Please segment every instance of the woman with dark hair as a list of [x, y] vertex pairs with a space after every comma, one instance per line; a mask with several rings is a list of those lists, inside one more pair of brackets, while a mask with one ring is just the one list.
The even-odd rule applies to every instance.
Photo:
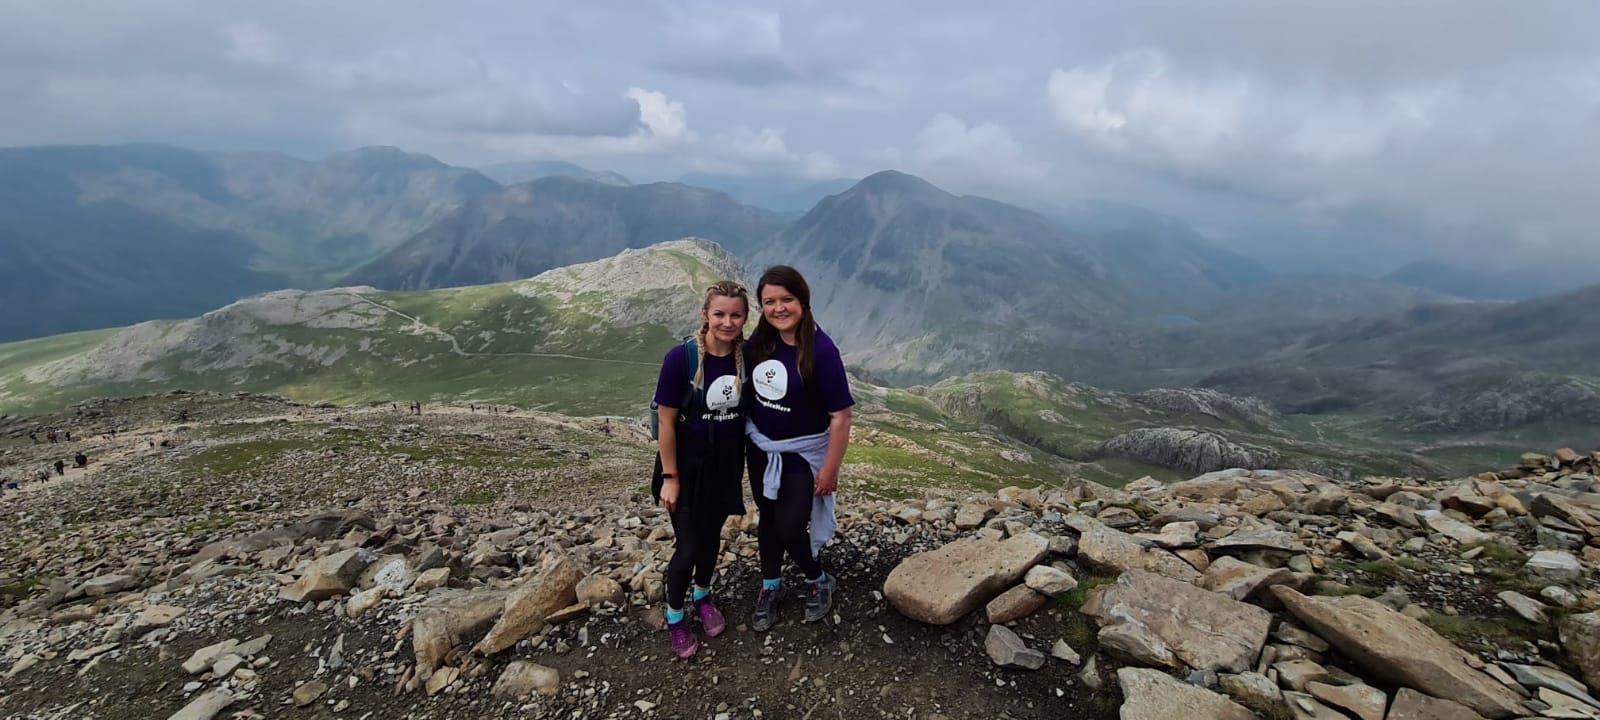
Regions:
[[724, 632], [727, 623], [710, 598], [710, 587], [721, 548], [721, 531], [729, 516], [744, 514], [741, 480], [744, 471], [745, 379], [744, 327], [750, 307], [746, 289], [737, 283], [723, 280], [706, 289], [703, 299], [700, 328], [695, 338], [669, 351], [664, 359], [654, 399], [657, 408], [659, 456], [652, 491], [669, 513], [675, 534], [675, 547], [666, 572], [666, 617], [672, 650], [681, 660], [695, 656], [700, 644], [690, 629], [684, 599], [693, 580], [692, 602], [703, 633], [712, 638]]
[[848, 441], [854, 403], [840, 353], [830, 338], [818, 327], [812, 313], [810, 288], [800, 273], [790, 266], [769, 267], [760, 279], [757, 292], [762, 314], [750, 338], [751, 384], [756, 392], [746, 429], [751, 441], [750, 470], [752, 493], [760, 513], [758, 544], [763, 579], [751, 625], [757, 631], [765, 631], [777, 621], [784, 590], [781, 579], [785, 554], [804, 574], [805, 623], [823, 619], [831, 609], [836, 580], [822, 569], [817, 553], [835, 531], [834, 494]]

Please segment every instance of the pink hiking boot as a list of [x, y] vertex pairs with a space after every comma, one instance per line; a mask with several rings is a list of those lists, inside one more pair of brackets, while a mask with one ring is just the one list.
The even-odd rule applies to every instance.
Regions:
[[701, 623], [702, 628], [708, 637], [715, 637], [721, 634], [727, 627], [725, 618], [715, 606], [709, 595], [693, 602], [696, 613]]
[[698, 641], [688, 625], [688, 620], [686, 616], [685, 618], [676, 623], [669, 623], [667, 627], [673, 651], [679, 659], [688, 659], [694, 656], [698, 650]]

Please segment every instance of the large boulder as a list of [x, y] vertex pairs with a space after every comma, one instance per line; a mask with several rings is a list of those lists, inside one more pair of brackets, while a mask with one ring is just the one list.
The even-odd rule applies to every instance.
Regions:
[[1425, 525], [1434, 532], [1445, 536], [1463, 545], [1475, 545], [1484, 543], [1495, 539], [1495, 535], [1479, 530], [1471, 525], [1454, 519], [1436, 510], [1424, 510], [1416, 513]]
[[1027, 533], [1004, 540], [971, 537], [957, 540], [937, 549], [909, 556], [891, 572], [885, 582], [884, 592], [891, 605], [904, 616], [929, 624], [948, 626], [988, 602], [1020, 580], [1028, 570], [1042, 561], [1048, 552], [1049, 542], [1043, 536]]
[[354, 547], [314, 561], [296, 582], [281, 590], [279, 594], [280, 599], [296, 602], [319, 601], [350, 592], [361, 573], [376, 556], [370, 551]]
[[1155, 659], [1168, 666], [1237, 673], [1252, 669], [1269, 632], [1272, 618], [1268, 611], [1192, 585], [1138, 570], [1122, 574], [1115, 583], [1097, 588], [1081, 610], [1100, 621], [1103, 641], [1110, 638], [1112, 649], [1126, 645], [1122, 640], [1139, 639], [1140, 649], [1124, 654], [1144, 663]]
[[1282, 586], [1271, 589], [1275, 596], [1296, 618], [1373, 676], [1393, 684], [1415, 688], [1433, 696], [1451, 698], [1490, 718], [1504, 718], [1526, 715], [1519, 697], [1492, 677], [1476, 668], [1482, 663], [1419, 622], [1373, 600], [1356, 595], [1335, 598], [1309, 597]]
[[1102, 572], [1121, 573], [1133, 570], [1145, 571], [1184, 581], [1192, 581], [1200, 577], [1200, 572], [1187, 562], [1167, 551], [1149, 546], [1133, 535], [1113, 529], [1087, 517], [1073, 516], [1071, 523], [1080, 533], [1078, 559], [1091, 568]]
[[490, 632], [473, 649], [480, 654], [492, 655], [509, 648], [542, 628], [550, 615], [577, 602], [576, 588], [583, 575], [577, 566], [566, 554], [556, 550], [547, 559], [538, 575], [507, 597], [502, 615]]
[[1437, 698], [1402, 687], [1398, 692], [1386, 720], [1484, 720], [1482, 715], [1459, 703], [1449, 700]]
[[1257, 720], [1257, 716], [1246, 708], [1221, 695], [1206, 689], [1185, 683], [1156, 670], [1140, 668], [1124, 667], [1117, 671], [1118, 682], [1125, 698], [1119, 712], [1121, 720], [1171, 720], [1178, 717], [1187, 720]]
[[559, 670], [528, 661], [517, 661], [508, 665], [492, 689], [494, 697], [515, 700], [527, 698], [536, 692], [543, 696], [552, 697], [559, 693], [560, 685]]
[[1205, 589], [1222, 594], [1239, 601], [1251, 601], [1263, 594], [1267, 588], [1279, 585], [1299, 586], [1301, 582], [1294, 572], [1286, 568], [1268, 569], [1242, 561], [1232, 557], [1224, 556], [1211, 563], [1201, 580], [1200, 586]]
[[505, 606], [506, 593], [502, 591], [482, 591], [472, 592], [444, 589], [430, 596], [422, 605], [412, 623], [412, 641], [416, 667], [416, 677], [425, 680], [439, 667], [454, 648], [464, 644], [490, 627]]
[[1559, 636], [1568, 658], [1581, 673], [1585, 682], [1592, 688], [1600, 689], [1600, 610], [1583, 614], [1568, 615], [1561, 620], [1558, 626]]

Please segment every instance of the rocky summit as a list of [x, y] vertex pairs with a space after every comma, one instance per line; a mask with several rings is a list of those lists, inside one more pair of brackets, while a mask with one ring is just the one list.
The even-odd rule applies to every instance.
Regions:
[[[23, 718], [1133, 718], [1600, 718], [1600, 484], [1600, 453], [1526, 454], [1519, 466], [1466, 478], [1328, 477], [1307, 471], [1221, 470], [1170, 484], [1143, 478], [1116, 487], [1066, 476], [1044, 486], [875, 493], [860, 467], [847, 464], [840, 497], [841, 531], [822, 557], [840, 583], [833, 612], [821, 622], [801, 625], [793, 602], [773, 630], [756, 634], [746, 624], [756, 585], [756, 514], [729, 519], [715, 594], [731, 625], [690, 663], [671, 659], [660, 609], [673, 529], [645, 487], [653, 452], [645, 435], [630, 424], [486, 406], [307, 406], [259, 396], [159, 396], [0, 424], [0, 475], [16, 483], [0, 500], [0, 716]], [[64, 448], [27, 437], [44, 427], [74, 429], [66, 449], [88, 455], [86, 466], [43, 471]]]

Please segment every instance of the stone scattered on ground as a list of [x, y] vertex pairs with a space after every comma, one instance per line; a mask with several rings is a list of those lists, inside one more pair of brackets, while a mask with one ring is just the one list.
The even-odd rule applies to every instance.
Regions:
[[[834, 612], [821, 623], [800, 624], [795, 597], [782, 624], [761, 635], [745, 626], [755, 578], [757, 516], [731, 519], [715, 591], [732, 627], [689, 664], [669, 660], [659, 612], [673, 539], [669, 518], [635, 487], [651, 458], [647, 439], [600, 432], [601, 423], [546, 415], [510, 425], [477, 419], [383, 420], [331, 407], [305, 421], [293, 405], [245, 396], [228, 401], [277, 414], [196, 431], [181, 448], [156, 449], [74, 486], [4, 496], [0, 509], [15, 537], [0, 540], [1, 715], [21, 717], [275, 717], [290, 712], [333, 717], [872, 717], [1285, 717], [1308, 718], [1599, 717], [1600, 649], [1600, 455], [1571, 453], [1527, 457], [1520, 466], [1471, 478], [1334, 480], [1308, 471], [1226, 470], [1167, 485], [1145, 477], [1118, 489], [1078, 480], [985, 493], [940, 488], [905, 501], [852, 497], [841, 505], [840, 552], [824, 551], [841, 581]], [[276, 456], [231, 455], [247, 472], [207, 464], [238, 435], [305, 444]], [[529, 463], [472, 467], [477, 452], [510, 447]], [[609, 488], [604, 500], [566, 499], [577, 485]], [[99, 709], [111, 681], [119, 682], [117, 712]], [[0, 445], [0, 464], [32, 448]], [[428, 450], [447, 432], [457, 444], [446, 453]]]

